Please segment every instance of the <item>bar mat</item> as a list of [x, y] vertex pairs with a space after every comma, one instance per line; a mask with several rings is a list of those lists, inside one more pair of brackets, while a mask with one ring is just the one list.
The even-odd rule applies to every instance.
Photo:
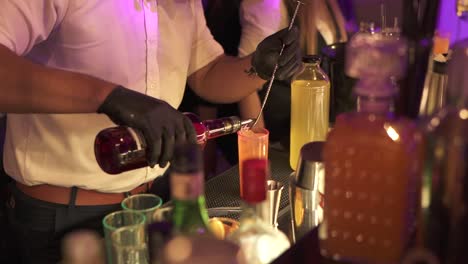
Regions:
[[[233, 207], [240, 206], [239, 181], [239, 173], [238, 166], [235, 166], [208, 180], [205, 185], [205, 195], [208, 208], [219, 207]], [[271, 178], [284, 184], [284, 188], [282, 193], [280, 205], [280, 212], [286, 212], [286, 210], [281, 210], [290, 205], [289, 204], [289, 196], [288, 192], [289, 184], [289, 177], [292, 171], [289, 164], [289, 153], [270, 148], [269, 151], [269, 156], [271, 171]], [[228, 215], [233, 218], [238, 219], [238, 214]], [[283, 218], [280, 214], [279, 218]]]

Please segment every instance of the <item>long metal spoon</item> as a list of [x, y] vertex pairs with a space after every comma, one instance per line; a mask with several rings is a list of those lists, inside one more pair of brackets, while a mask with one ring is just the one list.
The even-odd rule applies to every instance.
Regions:
[[[251, 129], [256, 125], [263, 112], [265, 106], [270, 93], [271, 88], [275, 78], [276, 72], [278, 68], [278, 63], [276, 63], [271, 77], [269, 81], [268, 87], [266, 92], [265, 97], [262, 103], [260, 111], [257, 116], [254, 122], [251, 126], [245, 128]], [[300, 5], [303, 5], [304, 3], [300, 1], [296, 1], [297, 4], [293, 15], [288, 28], [288, 31], [290, 31], [295, 21]], [[283, 44], [279, 54], [279, 58], [281, 56], [284, 50], [285, 46], [284, 42]]]

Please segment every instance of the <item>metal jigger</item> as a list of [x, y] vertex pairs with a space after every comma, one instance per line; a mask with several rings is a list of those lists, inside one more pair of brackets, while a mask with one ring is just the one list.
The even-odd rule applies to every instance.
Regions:
[[308, 232], [319, 225], [323, 218], [323, 208], [324, 166], [322, 162], [322, 151], [324, 142], [311, 142], [304, 145], [301, 149], [297, 170], [291, 174], [290, 178], [289, 191], [292, 231], [292, 239], [294, 243], [304, 236]]
[[284, 185], [280, 182], [273, 180], [268, 180], [267, 183], [267, 199], [266, 203], [268, 208], [266, 214], [265, 220], [275, 228], [277, 228], [278, 224], [277, 221], [278, 217], [279, 207], [281, 199], [282, 190], [284, 189]]

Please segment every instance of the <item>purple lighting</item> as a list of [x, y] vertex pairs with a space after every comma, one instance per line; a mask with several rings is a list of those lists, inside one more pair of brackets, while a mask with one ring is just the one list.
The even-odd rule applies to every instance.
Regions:
[[464, 21], [460, 19], [456, 16], [456, 0], [443, 0], [440, 5], [439, 16], [437, 30], [443, 33], [450, 33], [450, 43], [452, 44], [460, 40], [468, 37], [468, 21]]

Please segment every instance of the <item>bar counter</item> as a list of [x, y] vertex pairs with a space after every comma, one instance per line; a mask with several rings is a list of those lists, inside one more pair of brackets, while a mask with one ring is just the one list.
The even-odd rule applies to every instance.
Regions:
[[[238, 166], [234, 166], [222, 173], [208, 180], [205, 185], [205, 195], [208, 208], [229, 207], [235, 207], [239, 206], [241, 201], [239, 188], [239, 171]], [[278, 181], [284, 184], [278, 216], [278, 228], [291, 238], [291, 219], [289, 203], [289, 178], [292, 172], [289, 163], [289, 152], [270, 147], [268, 155], [270, 163], [271, 173], [271, 179]], [[288, 264], [292, 263], [299, 264], [303, 263], [330, 264], [347, 264], [344, 262], [337, 262], [332, 260], [324, 259], [320, 256], [318, 242], [317, 229], [313, 229], [301, 239], [291, 246], [291, 248], [278, 257], [272, 264]], [[227, 217], [238, 219], [239, 215], [240, 214], [226, 214]]]
[[[234, 166], [222, 173], [208, 180], [205, 185], [205, 193], [207, 208], [226, 207], [235, 207], [240, 206], [241, 201], [240, 196], [239, 171], [238, 166]], [[275, 148], [270, 148], [268, 155], [270, 163], [271, 175], [271, 179], [278, 181], [284, 184], [284, 188], [282, 192], [280, 206], [278, 216], [278, 228], [289, 235], [290, 231], [290, 220], [289, 199], [288, 190], [289, 178], [292, 171], [289, 164], [289, 153]], [[229, 217], [238, 219], [239, 215], [237, 214], [228, 214]]]

